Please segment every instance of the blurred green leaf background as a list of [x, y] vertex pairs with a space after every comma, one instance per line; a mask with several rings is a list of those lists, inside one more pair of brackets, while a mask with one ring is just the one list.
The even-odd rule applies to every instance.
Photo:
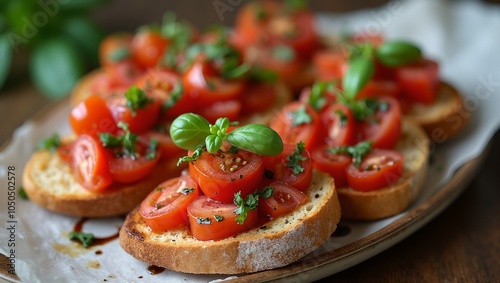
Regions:
[[13, 75], [15, 60], [19, 61], [23, 72], [22, 76], [28, 75], [31, 82], [46, 96], [52, 99], [58, 99], [68, 94], [81, 76], [98, 65], [98, 46], [104, 35], [103, 30], [89, 18], [89, 12], [105, 2], [105, 0], [1, 0], [0, 4], [0, 89], [5, 86], [8, 77]]

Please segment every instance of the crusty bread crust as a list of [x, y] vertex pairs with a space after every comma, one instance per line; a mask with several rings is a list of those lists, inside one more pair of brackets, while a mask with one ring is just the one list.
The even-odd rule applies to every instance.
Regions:
[[177, 271], [189, 273], [218, 274], [227, 274], [248, 273], [277, 268], [287, 265], [299, 259], [322, 245], [335, 230], [340, 218], [340, 208], [333, 180], [330, 176], [315, 170], [312, 183], [307, 192], [308, 202], [295, 210], [291, 213], [236, 236], [216, 241], [198, 241], [189, 233], [189, 229], [185, 226], [165, 233], [153, 233], [144, 222], [137, 209], [133, 210], [127, 217], [120, 231], [120, 244], [124, 250], [139, 260], [158, 266]]
[[31, 201], [49, 210], [68, 215], [86, 217], [102, 217], [123, 215], [131, 211], [137, 204], [141, 202], [154, 187], [163, 181], [171, 177], [179, 175], [183, 168], [176, 166], [177, 159], [162, 161], [156, 166], [146, 179], [135, 183], [125, 185], [117, 183], [113, 184], [103, 192], [97, 193], [85, 189], [75, 179], [70, 166], [60, 158], [58, 154], [45, 150], [39, 150], [32, 155], [23, 172], [22, 183], [25, 190]]
[[342, 218], [349, 219], [370, 220], [379, 219], [395, 215], [405, 210], [416, 198], [420, 193], [423, 187], [428, 169], [429, 147], [429, 140], [426, 134], [419, 126], [412, 122], [407, 120], [403, 120], [402, 127], [402, 135], [395, 149], [404, 155], [404, 171], [402, 177], [394, 184], [388, 187], [373, 191], [367, 192], [360, 192], [347, 187], [337, 189], [342, 210]]
[[439, 86], [438, 95], [436, 100], [433, 104], [429, 105], [416, 104], [412, 106], [409, 112], [405, 114], [405, 116], [423, 127], [427, 134], [433, 141], [441, 143], [460, 132], [465, 126], [470, 118], [470, 114], [465, 107], [463, 99], [459, 92], [449, 84], [442, 81]]

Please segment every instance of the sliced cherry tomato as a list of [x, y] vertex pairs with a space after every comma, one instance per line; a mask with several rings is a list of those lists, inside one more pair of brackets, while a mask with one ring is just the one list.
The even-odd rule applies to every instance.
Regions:
[[133, 38], [131, 42], [131, 47], [132, 53], [134, 60], [138, 65], [144, 69], [155, 67], [162, 58], [164, 54], [164, 52], [170, 42], [165, 38], [158, 32], [150, 29], [144, 29], [136, 33]]
[[155, 232], [161, 232], [178, 227], [184, 224], [188, 224], [187, 210], [188, 204], [192, 202], [195, 198], [199, 196], [199, 188], [195, 181], [187, 174], [182, 176], [170, 179], [160, 184], [144, 199], [140, 205], [139, 211], [146, 224]]
[[244, 81], [238, 80], [224, 80], [208, 62], [200, 59], [195, 62], [186, 72], [183, 76], [182, 81], [186, 92], [192, 99], [196, 100], [196, 104], [205, 107], [216, 102], [234, 100], [239, 100], [245, 86]]
[[[183, 89], [180, 75], [172, 71], [155, 68], [156, 69], [149, 69], [144, 75], [140, 77], [136, 83], [138, 87], [144, 90], [152, 97], [156, 98], [162, 103], [164, 112], [162, 116], [168, 119], [173, 119], [184, 113], [193, 112], [195, 108], [196, 102], [189, 97]], [[180, 87], [181, 92], [177, 93], [173, 93], [174, 90], [178, 91]]]
[[352, 164], [347, 167], [347, 178], [349, 186], [354, 190], [363, 191], [373, 191], [387, 186], [394, 183], [402, 176], [404, 169], [404, 159], [401, 153], [393, 150], [383, 150], [375, 149], [365, 156], [358, 169]]
[[225, 117], [232, 121], [236, 121], [240, 117], [240, 113], [242, 108], [242, 102], [234, 100], [224, 101], [216, 102], [201, 109], [198, 109], [196, 112], [207, 119], [210, 123], [214, 124], [217, 119], [221, 117]]
[[345, 74], [347, 70], [348, 66], [348, 52], [340, 49], [332, 49], [330, 50], [324, 50], [316, 52], [313, 57], [313, 64], [317, 72], [318, 76], [320, 80], [327, 81], [335, 79], [340, 80]]
[[160, 155], [160, 160], [167, 160], [172, 158], [179, 157], [183, 152], [185, 156], [185, 151], [174, 144], [172, 140], [168, 131], [169, 127], [167, 126], [165, 127], [159, 127], [149, 131], [142, 135], [141, 138], [144, 144], [149, 144], [154, 138], [158, 143], [158, 148]]
[[312, 178], [312, 161], [309, 150], [305, 149], [300, 155], [300, 159], [297, 159], [295, 168], [293, 160], [291, 162], [291, 156], [297, 148], [297, 144], [285, 144], [283, 151], [279, 156], [266, 156], [264, 159], [266, 169], [274, 173], [274, 177], [273, 175], [274, 180], [280, 180], [301, 191], [305, 191], [309, 188]]
[[243, 199], [249, 194], [254, 192], [263, 176], [264, 172], [263, 157], [245, 150], [238, 150], [237, 154], [224, 151], [220, 151], [214, 154], [205, 152], [195, 161], [189, 163], [190, 172], [192, 176], [198, 183], [204, 194], [213, 199], [221, 202], [228, 203], [233, 202], [235, 193], [240, 192]]
[[188, 206], [187, 210], [189, 219], [190, 228], [193, 236], [197, 239], [203, 241], [214, 240], [218, 240], [234, 236], [251, 228], [258, 220], [258, 210], [249, 210], [246, 218], [242, 224], [239, 224], [235, 221], [238, 216], [234, 211], [238, 208], [234, 203], [222, 203], [211, 199], [206, 196], [200, 196], [192, 201]]
[[123, 93], [108, 97], [106, 103], [116, 123], [122, 122], [127, 124], [131, 132], [138, 134], [148, 131], [158, 120], [161, 106], [159, 100], [153, 99], [142, 108], [133, 110], [127, 105], [127, 99]]
[[109, 77], [113, 84], [125, 88], [131, 86], [143, 72], [132, 60], [123, 60], [111, 65], [104, 66], [104, 70]]
[[270, 184], [265, 187], [273, 187], [273, 196], [268, 198], [260, 197], [258, 209], [261, 214], [273, 219], [292, 211], [297, 207], [307, 201], [307, 197], [304, 193], [285, 183], [277, 181]]
[[132, 34], [128, 33], [117, 33], [109, 35], [103, 39], [99, 47], [99, 58], [101, 66], [115, 65], [117, 62], [121, 61], [130, 60], [132, 55], [131, 50]]
[[326, 132], [323, 142], [331, 146], [335, 146], [352, 145], [356, 143], [356, 123], [353, 116], [352, 111], [346, 106], [343, 104], [338, 103], [331, 105], [327, 108], [321, 113], [321, 118], [322, 124]]
[[402, 91], [402, 95], [415, 102], [426, 104], [430, 104], [435, 101], [437, 94], [437, 89], [439, 82], [439, 71], [437, 62], [423, 58], [421, 61], [410, 65], [397, 68], [395, 72], [396, 79]]
[[283, 140], [284, 143], [292, 144], [296, 144], [301, 141], [305, 143], [307, 149], [311, 149], [315, 147], [320, 140], [320, 136], [322, 136], [321, 129], [321, 121], [318, 114], [316, 112], [310, 105], [298, 101], [290, 103], [283, 107], [281, 111], [271, 120], [269, 126], [277, 132]]
[[138, 142], [136, 145], [137, 150], [134, 156], [124, 154], [116, 151], [121, 149], [115, 149], [111, 150], [111, 154], [108, 155], [110, 173], [115, 181], [122, 183], [132, 183], [144, 179], [154, 168], [160, 158], [160, 153], [157, 148], [153, 158], [147, 156], [147, 145]]
[[60, 158], [69, 165], [72, 166], [73, 164], [72, 151], [73, 143], [65, 143], [63, 144], [57, 148], [57, 153], [59, 157]]
[[98, 140], [89, 135], [83, 134], [78, 136], [78, 139], [73, 144], [71, 151], [71, 157], [73, 164], [73, 170], [77, 181], [86, 189], [90, 191], [102, 191], [114, 182], [110, 173], [106, 156], [106, 152]]
[[98, 96], [92, 95], [78, 104], [71, 110], [69, 120], [71, 126], [74, 132], [79, 135], [82, 134], [87, 134], [97, 138], [99, 133], [109, 133], [114, 134], [119, 130], [112, 114], [108, 108], [104, 99]]
[[383, 96], [397, 97], [399, 96], [400, 90], [398, 85], [395, 81], [389, 80], [370, 80], [364, 88], [360, 91], [356, 97], [358, 99], [362, 99], [372, 97], [385, 97]]
[[317, 148], [312, 151], [311, 155], [313, 162], [313, 167], [320, 171], [327, 173], [334, 178], [335, 186], [338, 188], [347, 186], [347, 181], [346, 170], [347, 166], [351, 163], [352, 158], [348, 155], [331, 153], [329, 150], [331, 147], [327, 145]]
[[264, 111], [271, 108], [274, 104], [277, 98], [276, 86], [266, 83], [256, 83], [248, 85], [242, 97], [242, 112], [247, 115]]
[[365, 121], [361, 122], [357, 125], [358, 129], [359, 141], [373, 141], [372, 148], [381, 148], [390, 149], [395, 147], [399, 139], [401, 132], [401, 111], [398, 101], [390, 97], [385, 97], [378, 100], [381, 106], [374, 116], [368, 117]]

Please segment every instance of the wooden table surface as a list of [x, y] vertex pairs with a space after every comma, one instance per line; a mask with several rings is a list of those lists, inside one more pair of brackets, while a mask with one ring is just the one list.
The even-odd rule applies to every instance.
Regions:
[[[498, 169], [500, 165], [500, 135], [496, 135], [492, 140], [491, 149], [477, 176], [460, 196], [444, 211], [429, 223], [409, 237], [387, 250], [356, 266], [321, 280], [320, 282], [500, 282], [500, 209], [500, 177]], [[48, 104], [49, 100], [41, 95], [27, 83], [0, 91], [0, 145], [8, 140], [14, 130]], [[109, 10], [118, 9], [116, 5], [110, 5], [107, 12], [102, 10], [94, 16], [101, 22], [113, 22], [113, 16], [109, 16]], [[212, 9], [205, 17], [198, 18], [198, 24], [203, 24], [218, 18]], [[337, 4], [334, 10], [347, 10], [353, 8]], [[0, 269], [6, 269], [6, 258], [0, 258]], [[325, 8], [325, 1], [314, 2], [316, 8]], [[222, 23], [226, 24], [234, 15], [230, 14]], [[372, 6], [385, 1], [368, 1]], [[108, 25], [110, 31], [119, 27]], [[181, 7], [177, 7], [183, 16]], [[132, 21], [131, 25], [139, 24]], [[203, 7], [198, 7], [203, 13]], [[193, 21], [198, 17], [192, 16]]]

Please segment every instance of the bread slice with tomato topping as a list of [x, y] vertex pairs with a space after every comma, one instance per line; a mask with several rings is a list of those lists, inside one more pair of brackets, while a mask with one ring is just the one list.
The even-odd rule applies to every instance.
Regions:
[[137, 208], [128, 215], [120, 231], [120, 244], [127, 253], [144, 262], [172, 270], [188, 273], [203, 274], [229, 274], [248, 273], [277, 268], [293, 263], [322, 245], [335, 230], [340, 218], [341, 211], [333, 179], [324, 173], [315, 170], [311, 184], [306, 193], [309, 200], [290, 213], [255, 227], [250, 230], [228, 238], [212, 241], [199, 241], [191, 235], [187, 226], [183, 226], [163, 233], [155, 233], [147, 226]]
[[[176, 165], [177, 159], [160, 160], [150, 174], [142, 180], [130, 184], [114, 183], [103, 191], [95, 192], [86, 189], [76, 180], [72, 167], [55, 152], [43, 149], [36, 151], [25, 166], [22, 178], [22, 185], [31, 201], [51, 211], [73, 216], [86, 217], [102, 217], [123, 215], [129, 212], [146, 197], [152, 188], [167, 178], [178, 175], [183, 168]], [[75, 136], [68, 136], [62, 143], [69, 143]]]
[[404, 159], [404, 167], [402, 175], [395, 183], [377, 190], [365, 191], [355, 190], [348, 187], [337, 188], [339, 199], [342, 209], [342, 218], [349, 219], [371, 220], [384, 218], [395, 215], [405, 210], [415, 200], [422, 190], [427, 175], [429, 152], [429, 139], [421, 127], [413, 122], [403, 119], [401, 136], [395, 148], [395, 150], [401, 153]]

